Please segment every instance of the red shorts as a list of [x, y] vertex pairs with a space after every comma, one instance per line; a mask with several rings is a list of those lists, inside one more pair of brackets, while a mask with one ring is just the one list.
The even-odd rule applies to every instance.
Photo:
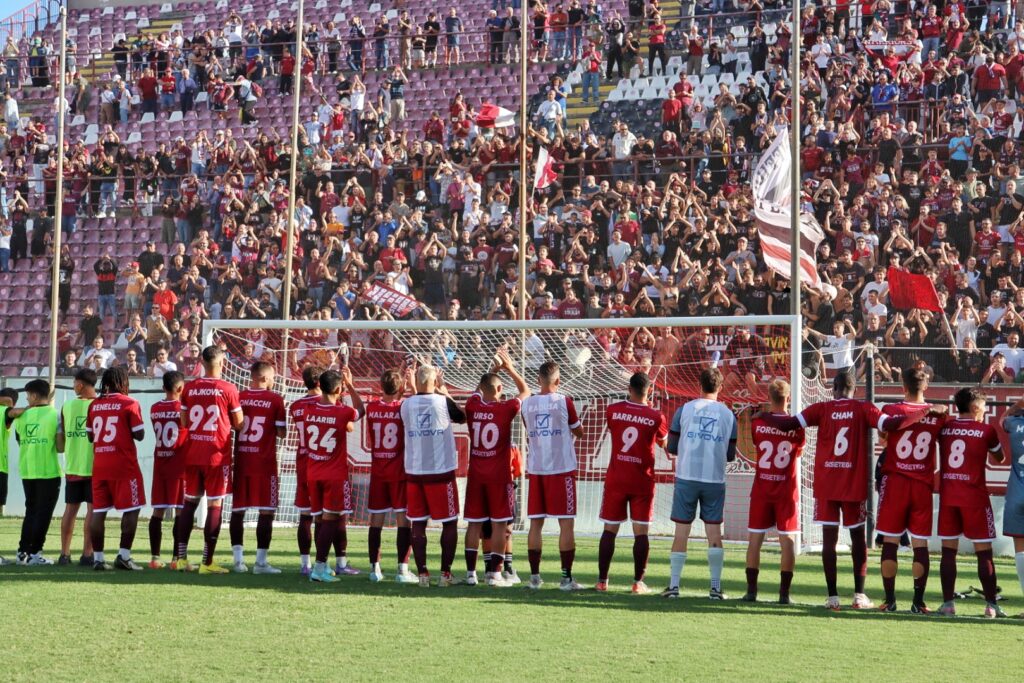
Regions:
[[171, 508], [179, 509], [183, 507], [184, 500], [185, 482], [184, 477], [174, 478], [159, 478], [155, 477], [152, 483], [151, 490], [151, 505], [154, 509]]
[[412, 521], [421, 521], [429, 518], [436, 522], [445, 522], [455, 520], [459, 517], [459, 502], [457, 486], [454, 477], [448, 480], [429, 482], [410, 480], [406, 481], [407, 509], [407, 518]]
[[349, 480], [316, 480], [308, 482], [308, 486], [312, 515], [317, 516], [326, 513], [345, 515], [352, 514], [353, 510], [351, 484]]
[[405, 512], [407, 507], [406, 480], [388, 481], [375, 477], [371, 474], [369, 485], [367, 512], [372, 513]]
[[92, 477], [92, 485], [93, 507], [95, 512], [106, 512], [112, 509], [119, 511], [129, 511], [138, 510], [146, 504], [143, 479], [139, 474], [129, 479], [108, 480]]
[[932, 534], [933, 514], [933, 485], [904, 476], [887, 474], [883, 476], [879, 487], [876, 532], [885, 536], [901, 536], [905, 530], [913, 537], [924, 539], [930, 538]]
[[231, 492], [232, 468], [230, 464], [214, 466], [199, 466], [187, 465], [185, 472], [185, 498], [199, 499], [204, 493], [209, 501], [221, 500]]
[[576, 518], [576, 473], [574, 472], [547, 475], [543, 474], [530, 474], [528, 478], [529, 484], [527, 509], [529, 518]]
[[976, 543], [993, 542], [996, 538], [996, 531], [993, 511], [990, 504], [982, 506], [968, 506], [944, 505], [940, 503], [938, 518], [938, 537], [945, 540], [958, 538], [962, 535], [968, 540]]
[[816, 524], [826, 526], [839, 526], [841, 516], [844, 528], [856, 528], [866, 523], [866, 501], [841, 501], [815, 498], [814, 503], [814, 511], [813, 520]]
[[466, 485], [464, 519], [468, 522], [483, 522], [489, 520], [496, 522], [509, 522], [513, 520], [515, 515], [515, 489], [511, 481], [496, 483], [481, 482], [469, 476]]
[[233, 479], [232, 510], [239, 511], [251, 509], [264, 510], [277, 510], [279, 503], [279, 479], [277, 475], [268, 476], [244, 476]]
[[307, 468], [306, 459], [296, 460], [296, 491], [294, 505], [300, 512], [309, 513], [311, 506], [307, 478]]
[[612, 524], [621, 524], [629, 519], [636, 524], [649, 524], [653, 519], [653, 509], [655, 490], [653, 481], [647, 490], [641, 491], [635, 487], [631, 490], [625, 487], [610, 485], [606, 482], [604, 487], [601, 506], [599, 514], [599, 521]]
[[774, 528], [781, 534], [795, 534], [799, 528], [799, 522], [797, 500], [787, 497], [772, 500], [756, 495], [751, 497], [748, 518], [748, 531], [754, 533], [764, 533]]

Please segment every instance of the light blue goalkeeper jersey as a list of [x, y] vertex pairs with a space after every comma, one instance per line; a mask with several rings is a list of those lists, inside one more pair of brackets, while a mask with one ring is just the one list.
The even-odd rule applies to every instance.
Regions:
[[1007, 483], [1006, 498], [1008, 507], [1011, 502], [1024, 502], [1024, 416], [1008, 417], [1004, 423], [1011, 449], [1011, 469]]
[[724, 403], [704, 399], [697, 399], [687, 403], [676, 411], [669, 430], [679, 434], [676, 470], [676, 477], [684, 480], [711, 483], [724, 483], [729, 442], [737, 438], [737, 427], [735, 415]]

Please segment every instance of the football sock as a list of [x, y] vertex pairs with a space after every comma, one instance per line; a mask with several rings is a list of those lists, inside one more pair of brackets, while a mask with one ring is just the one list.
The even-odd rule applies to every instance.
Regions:
[[101, 563], [105, 561], [105, 557], [104, 552], [98, 551], [94, 549], [93, 557], [94, 559], [94, 563]]
[[602, 532], [599, 543], [599, 582], [607, 582], [610, 565], [615, 550], [616, 534], [606, 530]]
[[96, 551], [103, 551], [105, 546], [105, 524], [101, 521], [100, 516], [95, 515], [88, 531], [92, 544], [94, 555]]
[[881, 551], [881, 571], [886, 603], [891, 603], [895, 602], [895, 584], [897, 569], [898, 544], [894, 543], [884, 542]]
[[310, 558], [311, 560], [309, 553], [304, 555], [300, 555], [300, 566], [303, 568], [308, 568], [310, 565]]
[[411, 528], [407, 526], [401, 526], [397, 528], [396, 539], [397, 557], [400, 565], [408, 565], [411, 548]]
[[1019, 552], [1015, 554], [1016, 571], [1023, 593], [1024, 591], [1024, 552]]
[[491, 553], [490, 572], [496, 574], [500, 574], [504, 563], [504, 555], [497, 553]]
[[186, 558], [188, 545], [195, 519], [195, 515], [197, 508], [197, 501], [186, 500], [182, 509], [177, 516], [175, 521], [177, 552], [178, 558]]
[[957, 576], [957, 566], [956, 562], [957, 554], [957, 548], [942, 547], [940, 566], [940, 578], [944, 603], [955, 600], [955, 584]]
[[244, 525], [245, 511], [233, 511], [229, 519], [229, 535], [231, 544], [233, 548], [237, 546], [240, 547], [244, 545]]
[[930, 569], [930, 560], [927, 547], [913, 548], [914, 596], [913, 601], [916, 605], [923, 603]]
[[380, 562], [382, 537], [382, 527], [370, 527], [368, 531], [368, 550], [369, 560], [371, 564]]
[[638, 582], [644, 579], [649, 556], [650, 545], [648, 535], [643, 534], [635, 536], [633, 548], [634, 570], [634, 582]]
[[127, 561], [131, 559], [131, 553], [130, 549], [125, 548], [121, 547], [123, 548], [119, 548], [118, 555], [123, 561]]
[[318, 525], [315, 542], [316, 552], [316, 562], [318, 566], [326, 564], [336, 532], [336, 528], [337, 520], [322, 520]]
[[232, 545], [232, 556], [234, 564], [239, 564], [243, 562], [244, 558], [244, 547], [241, 545]]
[[990, 549], [977, 551], [978, 574], [986, 601], [990, 603], [995, 603], [997, 598], [997, 586], [996, 577], [993, 559], [993, 551]]
[[[855, 592], [859, 594], [864, 593], [864, 586], [867, 573], [868, 557], [867, 553], [866, 532], [865, 528], [862, 526], [850, 530], [851, 542], [851, 554], [853, 565]], [[838, 527], [836, 527], [836, 537], [838, 541]]]
[[780, 574], [780, 591], [779, 589], [780, 596], [787, 596], [789, 595], [793, 577], [793, 571], [781, 571]]
[[[136, 535], [139, 512], [138, 510], [125, 513], [121, 521], [121, 531], [119, 548], [130, 550], [134, 543], [135, 533]], [[128, 556], [130, 558], [130, 551]]]
[[756, 595], [758, 591], [758, 585], [759, 569], [747, 567], [745, 571], [747, 584], [747, 593]]
[[343, 516], [338, 519], [338, 525], [333, 542], [335, 554], [338, 559], [341, 566], [347, 566], [347, 560], [345, 559], [347, 555], [347, 525], [345, 517]]
[[411, 535], [411, 543], [417, 569], [420, 575], [427, 574], [427, 551], [426, 520], [412, 522]]
[[162, 519], [155, 517], [151, 517], [149, 521], [148, 526], [151, 554], [155, 558], [160, 556], [160, 552], [162, 539]]
[[[513, 566], [513, 553], [509, 552], [504, 555], [503, 561], [504, 567], [504, 571], [511, 574], [514, 571]], [[1017, 561], [1020, 562], [1020, 560]], [[1024, 581], [1024, 579], [1021, 580]]]
[[542, 552], [541, 549], [528, 549], [528, 559], [531, 575], [536, 576], [540, 574], [540, 568]]
[[721, 591], [721, 578], [724, 562], [724, 548], [716, 547], [708, 548], [707, 554], [710, 573], [711, 590]]
[[267, 563], [268, 549], [264, 548], [258, 548], [256, 551], [256, 565], [266, 565]]
[[204, 530], [204, 540], [203, 563], [207, 565], [212, 564], [219, 535], [222, 523], [221, 507], [217, 506], [210, 509], [208, 513]]
[[458, 541], [458, 530], [456, 520], [443, 523], [440, 542], [441, 548], [441, 567], [442, 573], [449, 573], [453, 564], [457, 549]]
[[[478, 549], [465, 548], [465, 559], [467, 571], [468, 574], [475, 574], [478, 556]], [[489, 565], [488, 570], [489, 572]]]
[[[258, 516], [256, 530], [256, 539], [257, 549], [268, 550], [272, 539], [273, 524], [274, 516], [267, 514], [262, 514]], [[262, 564], [266, 563], [264, 559]]]
[[686, 562], [687, 556], [687, 552], [670, 552], [670, 572], [671, 576], [669, 586], [671, 588], [679, 588], [680, 582], [680, 578]]
[[576, 552], [575, 548], [569, 550], [560, 550], [560, 555], [562, 571], [562, 579], [572, 579], [572, 570]]
[[827, 592], [829, 597], [838, 597], [837, 578], [837, 554], [836, 547], [838, 540], [839, 531], [838, 526], [827, 525], [822, 528], [823, 536], [822, 559], [822, 564], [826, 582]]
[[308, 558], [312, 545], [312, 534], [311, 530], [312, 520], [312, 516], [305, 514], [300, 514], [299, 523], [297, 529], [297, 541], [300, 554]]

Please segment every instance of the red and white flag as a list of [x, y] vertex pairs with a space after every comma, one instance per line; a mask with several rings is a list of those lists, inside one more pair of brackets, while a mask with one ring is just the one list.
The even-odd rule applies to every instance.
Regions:
[[557, 174], [553, 169], [552, 160], [546, 148], [541, 145], [538, 149], [535, 165], [534, 190], [541, 190], [549, 186], [557, 180]]
[[416, 309], [419, 305], [416, 299], [383, 285], [374, 284], [363, 290], [362, 298], [369, 300], [387, 310], [396, 318], [402, 318]]
[[484, 103], [481, 107], [476, 117], [475, 121], [478, 127], [483, 128], [501, 128], [513, 126], [515, 121], [515, 113], [509, 110], [491, 103]]
[[[752, 177], [752, 188], [755, 205], [755, 212], [765, 263], [771, 270], [788, 279], [791, 275], [792, 243], [791, 215], [794, 190], [791, 186], [791, 167], [792, 163], [788, 129], [780, 132], [759, 162]], [[800, 213], [800, 245], [799, 264], [803, 282], [817, 289], [822, 285], [816, 264], [816, 251], [819, 244], [824, 238], [824, 233], [814, 216], [805, 212]]]

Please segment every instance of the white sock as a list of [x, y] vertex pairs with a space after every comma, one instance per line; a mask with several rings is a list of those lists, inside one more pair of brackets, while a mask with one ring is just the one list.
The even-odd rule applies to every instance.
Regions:
[[375, 561], [372, 565], [371, 569], [371, 573], [377, 574], [381, 574], [382, 573], [380, 563]]
[[119, 557], [124, 561], [128, 561], [131, 557], [131, 553], [129, 549], [120, 548], [118, 552]]
[[471, 577], [475, 578], [477, 577], [477, 573], [474, 569], [473, 571], [467, 571], [467, 578]]
[[94, 552], [93, 555], [95, 563], [101, 563], [105, 561], [104, 554], [103, 552]]
[[232, 545], [233, 560], [235, 564], [239, 564], [243, 562], [243, 555], [244, 547], [241, 545]]
[[256, 563], [260, 565], [266, 565], [267, 561], [268, 549], [260, 549], [258, 548], [256, 552]]
[[308, 568], [310, 565], [310, 555], [306, 554], [307, 555], [300, 555], [300, 563], [302, 568]]
[[670, 569], [671, 575], [669, 587], [678, 589], [680, 582], [680, 578], [686, 562], [687, 556], [687, 552], [670, 552]]
[[327, 567], [325, 562], [316, 562], [314, 566], [314, 572], [319, 573], [326, 573]]
[[721, 577], [724, 561], [724, 548], [716, 547], [708, 548], [708, 561], [711, 578], [711, 589], [721, 591]]
[[1022, 593], [1024, 593], [1024, 552], [1019, 552], [1015, 554], [1015, 561], [1017, 574], [1021, 585]]
[[336, 559], [336, 563], [337, 567], [344, 569], [348, 566], [348, 561], [347, 556], [341, 556]]
[[[409, 572], [409, 567], [408, 563], [399, 563], [398, 568], [398, 573], [404, 574]], [[377, 567], [379, 571], [379, 564], [378, 562]]]

